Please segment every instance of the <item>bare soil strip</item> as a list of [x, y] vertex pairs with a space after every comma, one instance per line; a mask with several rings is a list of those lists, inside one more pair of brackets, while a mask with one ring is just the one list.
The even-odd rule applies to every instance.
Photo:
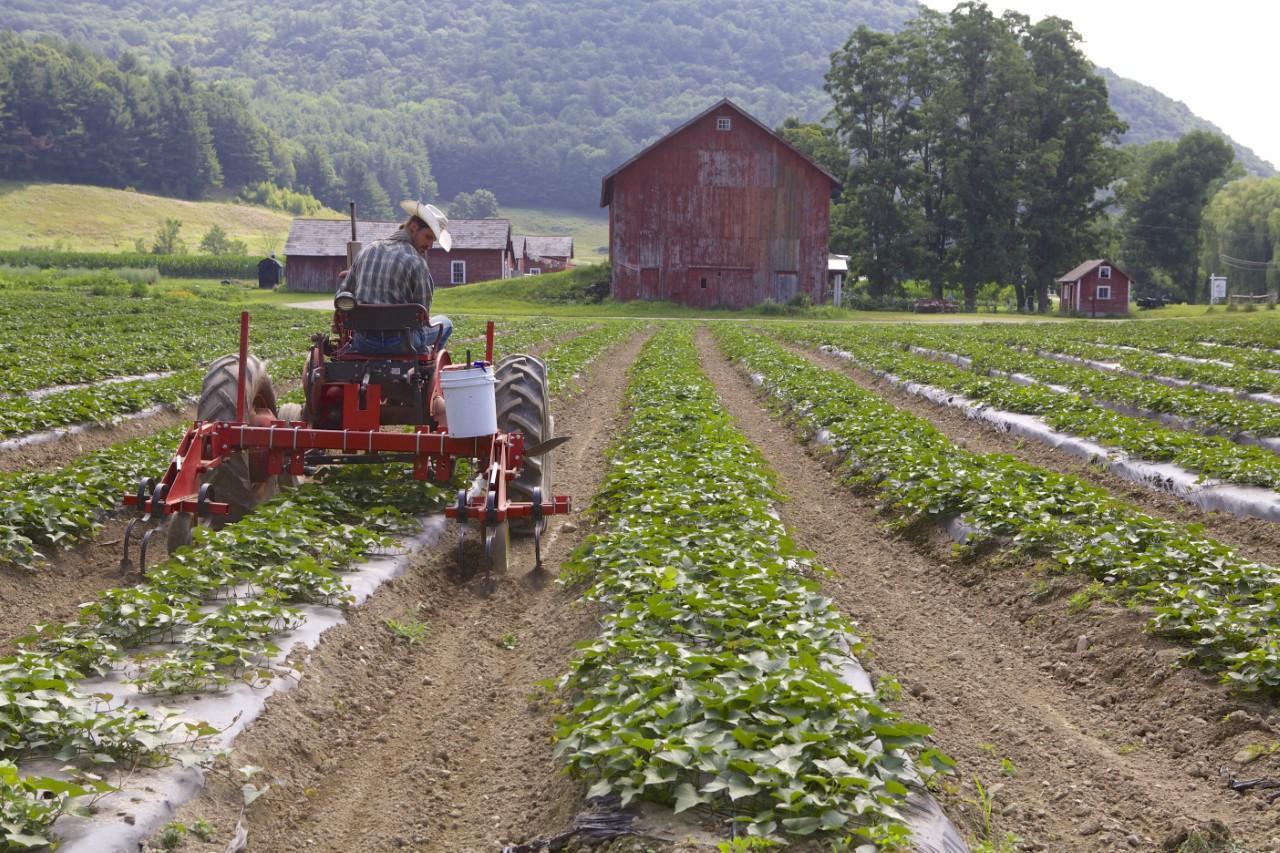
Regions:
[[181, 424], [189, 424], [195, 419], [195, 406], [188, 406], [184, 408], [160, 411], [146, 417], [124, 420], [112, 426], [91, 428], [85, 431], [67, 434], [46, 442], [14, 447], [0, 452], [0, 472], [16, 472], [34, 470], [47, 470], [67, 465], [84, 454], [131, 439], [153, 434], [161, 430]]
[[942, 798], [949, 815], [977, 839], [985, 833], [974, 778], [993, 796], [991, 838], [1015, 832], [1029, 849], [1052, 851], [1154, 850], [1178, 830], [1212, 819], [1222, 820], [1248, 849], [1280, 849], [1276, 815], [1260, 796], [1240, 796], [1227, 789], [1219, 770], [1249, 776], [1280, 776], [1280, 761], [1266, 755], [1242, 770], [1232, 759], [1250, 744], [1274, 743], [1280, 719], [1268, 705], [1236, 699], [1201, 674], [1171, 668], [1182, 651], [1143, 633], [1145, 615], [1099, 604], [1082, 613], [1068, 612], [1065, 597], [1081, 583], [1078, 578], [1045, 575], [1034, 566], [956, 561], [946, 538], [933, 529], [919, 531], [912, 542], [890, 534], [875, 499], [850, 492], [819, 460], [831, 454], [818, 448], [809, 454], [704, 333], [700, 341], [704, 366], [740, 427], [770, 462], [789, 501], [780, 510], [798, 542], [834, 571], [823, 587], [872, 637], [872, 672], [897, 675], [905, 688], [899, 706], [905, 715], [933, 725], [938, 746], [958, 761], [957, 775]]
[[1080, 477], [1139, 507], [1151, 515], [1184, 524], [1202, 524], [1209, 535], [1232, 545], [1251, 558], [1274, 565], [1280, 564], [1280, 525], [1257, 518], [1243, 518], [1220, 512], [1206, 512], [1174, 495], [1141, 486], [1082, 460], [1036, 442], [999, 432], [986, 423], [971, 420], [958, 411], [905, 392], [844, 360], [823, 352], [783, 342], [783, 346], [818, 365], [847, 375], [863, 387], [891, 401], [894, 406], [928, 421], [958, 446], [977, 453], [1005, 453], [1042, 468]]
[[[273, 788], [251, 808], [246, 820], [251, 851], [348, 850], [484, 851], [566, 829], [583, 804], [584, 787], [564, 776], [551, 754], [552, 708], [536, 697], [535, 682], [562, 675], [575, 643], [597, 634], [593, 613], [554, 581], [558, 567], [584, 535], [576, 520], [555, 525], [542, 547], [546, 573], [533, 575], [533, 542], [513, 539], [512, 574], [499, 580], [495, 594], [486, 597], [479, 582], [462, 585], [453, 578], [456, 540], [449, 532], [440, 551], [423, 555], [405, 575], [383, 587], [342, 626], [325, 633], [295, 690], [273, 697], [263, 715], [239, 738], [229, 767], [260, 765]], [[639, 335], [596, 361], [588, 384], [592, 391], [556, 405], [557, 430], [574, 438], [555, 454], [555, 489], [584, 507], [604, 476], [604, 452], [625, 420], [622, 403], [627, 371], [645, 337]], [[241, 779], [233, 772], [209, 777], [209, 786], [178, 815], [188, 826], [201, 816], [217, 827], [215, 842], [205, 845], [188, 835], [184, 849], [222, 851], [237, 821]], [[384, 623], [388, 619], [428, 623], [427, 637], [413, 646], [397, 638]], [[481, 559], [473, 543], [470, 559]]]

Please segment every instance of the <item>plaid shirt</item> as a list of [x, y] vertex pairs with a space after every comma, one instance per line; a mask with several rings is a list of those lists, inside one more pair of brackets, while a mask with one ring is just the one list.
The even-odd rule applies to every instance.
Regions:
[[419, 303], [429, 310], [434, 286], [426, 260], [413, 246], [406, 231], [401, 229], [385, 239], [373, 242], [362, 250], [353, 265], [346, 281], [346, 286], [362, 304], [396, 304]]

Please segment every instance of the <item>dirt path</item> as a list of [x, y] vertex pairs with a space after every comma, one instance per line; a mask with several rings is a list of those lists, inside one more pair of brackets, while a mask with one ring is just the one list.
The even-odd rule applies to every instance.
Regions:
[[[274, 786], [247, 817], [251, 851], [384, 851], [404, 848], [426, 851], [484, 851], [566, 828], [583, 804], [584, 787], [565, 777], [551, 753], [552, 709], [537, 697], [536, 682], [562, 675], [575, 643], [596, 634], [594, 615], [554, 581], [556, 569], [583, 537], [576, 520], [555, 525], [542, 553], [549, 572], [534, 576], [532, 542], [513, 542], [512, 571], [487, 598], [476, 583], [463, 586], [450, 578], [456, 541], [451, 530], [439, 549], [421, 556], [404, 576], [382, 588], [343, 625], [328, 632], [311, 656], [298, 688], [271, 700], [264, 715], [238, 739], [231, 766], [261, 765]], [[627, 370], [643, 341], [639, 335], [597, 361], [590, 384], [593, 392], [557, 404], [558, 431], [574, 436], [556, 457], [556, 491], [572, 495], [579, 509], [594, 495], [604, 472], [604, 451], [625, 421], [621, 405]], [[181, 810], [179, 818], [189, 825], [201, 816], [218, 827], [215, 843], [204, 846], [189, 836], [184, 849], [222, 850], [235, 824], [242, 780], [213, 778], [201, 796]], [[384, 623], [388, 618], [429, 624], [427, 636], [415, 646], [396, 639]]]
[[747, 382], [718, 352], [705, 331], [699, 341], [704, 365], [739, 426], [767, 458], [789, 500], [779, 509], [798, 541], [834, 572], [823, 588], [872, 637], [872, 675], [894, 674], [904, 686], [900, 711], [934, 727], [936, 744], [958, 761], [957, 774], [942, 798], [950, 816], [976, 838], [984, 834], [974, 777], [993, 795], [991, 837], [1015, 832], [1029, 849], [1052, 851], [1154, 850], [1177, 830], [1219, 818], [1251, 849], [1280, 849], [1277, 816], [1261, 798], [1239, 796], [1226, 789], [1218, 769], [1233, 768], [1247, 776], [1280, 776], [1273, 758], [1262, 758], [1241, 772], [1231, 758], [1248, 744], [1274, 743], [1280, 719], [1264, 706], [1238, 701], [1203, 676], [1170, 668], [1180, 651], [1144, 634], [1142, 615], [1098, 605], [1079, 615], [1067, 612], [1065, 596], [1079, 584], [1075, 579], [1044, 577], [1029, 566], [995, 566], [954, 562], [942, 537], [922, 535], [912, 543], [888, 534], [874, 498], [852, 494], [795, 439], [789, 427], [768, 413]]
[[891, 401], [893, 405], [928, 421], [958, 446], [977, 453], [1005, 453], [1042, 468], [1078, 476], [1141, 508], [1144, 512], [1182, 524], [1203, 524], [1208, 535], [1233, 545], [1250, 558], [1280, 566], [1280, 525], [1257, 518], [1241, 518], [1223, 512], [1207, 512], [1170, 494], [1146, 488], [1041, 443], [1000, 432], [984, 422], [973, 421], [959, 411], [907, 393], [833, 355], [800, 346], [782, 344], [790, 350], [821, 366], [844, 373], [863, 387]]

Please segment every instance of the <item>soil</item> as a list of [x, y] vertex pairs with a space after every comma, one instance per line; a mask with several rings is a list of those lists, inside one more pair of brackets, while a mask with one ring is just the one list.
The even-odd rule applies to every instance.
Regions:
[[0, 450], [0, 472], [12, 472], [58, 468], [87, 453], [131, 439], [153, 434], [161, 430], [181, 424], [190, 424], [195, 418], [195, 406], [189, 406], [181, 409], [166, 410], [141, 418], [124, 420], [113, 426], [94, 428], [85, 431], [67, 435], [39, 444], [23, 445], [6, 450]]
[[1041, 468], [1075, 475], [1105, 489], [1113, 495], [1134, 505], [1150, 515], [1182, 524], [1201, 524], [1208, 535], [1231, 545], [1250, 558], [1280, 566], [1280, 525], [1257, 518], [1241, 518], [1224, 512], [1207, 512], [1172, 494], [1143, 486], [1043, 444], [998, 431], [988, 423], [971, 420], [958, 410], [940, 405], [901, 390], [892, 384], [833, 355], [807, 348], [784, 344], [787, 348], [819, 365], [842, 372], [863, 387], [889, 400], [896, 407], [928, 421], [959, 447], [977, 453], [1004, 453]]
[[[44, 622], [63, 623], [75, 620], [80, 605], [93, 599], [99, 592], [113, 587], [134, 585], [142, 579], [137, 570], [127, 571], [121, 569], [122, 541], [128, 518], [109, 519], [92, 541], [64, 550], [46, 550], [47, 559], [31, 569], [0, 565], [0, 656], [13, 652], [13, 640], [31, 632], [32, 626]], [[155, 565], [168, 555], [162, 533], [154, 537], [148, 548], [148, 565]], [[137, 544], [130, 552], [136, 563]]]
[[[188, 835], [183, 850], [223, 851], [238, 821], [242, 779], [230, 768], [257, 764], [272, 789], [249, 809], [244, 819], [251, 851], [480, 851], [563, 831], [583, 807], [585, 786], [565, 776], [552, 754], [554, 705], [536, 683], [562, 675], [577, 643], [598, 633], [593, 611], [555, 580], [555, 570], [586, 535], [583, 519], [556, 522], [543, 543], [544, 573], [530, 571], [534, 561], [532, 540], [512, 541], [512, 569], [490, 593], [481, 577], [464, 584], [455, 578], [456, 540], [451, 530], [439, 546], [419, 555], [405, 575], [381, 587], [366, 603], [348, 614], [348, 622], [327, 632], [303, 664], [304, 675], [294, 690], [273, 696], [262, 716], [237, 739], [234, 752], [197, 798], [182, 808], [177, 819], [189, 825], [202, 817], [216, 828], [215, 842], [206, 845]], [[593, 393], [555, 401], [558, 430], [574, 439], [555, 453], [555, 491], [573, 496], [580, 510], [597, 490], [605, 470], [604, 453], [626, 420], [622, 405], [627, 370], [643, 342], [639, 335], [596, 361], [590, 384]], [[394, 636], [385, 620], [420, 621], [430, 626], [424, 639], [412, 645]], [[473, 543], [468, 559], [481, 559]]]
[[[1270, 705], [1235, 697], [1201, 673], [1175, 667], [1183, 651], [1144, 632], [1145, 613], [1096, 603], [1084, 612], [1069, 611], [1066, 598], [1082, 585], [1079, 577], [1047, 575], [1039, 566], [1002, 562], [998, 555], [966, 562], [954, 558], [948, 540], [936, 527], [914, 530], [909, 538], [893, 535], [874, 496], [851, 493], [831, 470], [835, 459], [828, 448], [804, 446], [703, 332], [699, 340], [704, 365], [741, 430], [764, 453], [789, 499], [779, 510], [800, 545], [811, 550], [833, 573], [822, 582], [827, 595], [872, 638], [872, 677], [896, 676], [904, 689], [896, 707], [905, 717], [932, 725], [934, 743], [957, 761], [955, 777], [941, 787], [940, 800], [956, 825], [974, 840], [1017, 834], [1021, 849], [1052, 851], [1156, 850], [1185, 830], [1219, 820], [1246, 849], [1280, 849], [1280, 806], [1269, 806], [1261, 793], [1240, 795], [1227, 788], [1227, 777], [1280, 777], [1280, 760], [1266, 754], [1243, 767], [1246, 752], [1265, 752], [1280, 741], [1280, 717]], [[990, 798], [990, 821], [986, 821], [975, 779]]]

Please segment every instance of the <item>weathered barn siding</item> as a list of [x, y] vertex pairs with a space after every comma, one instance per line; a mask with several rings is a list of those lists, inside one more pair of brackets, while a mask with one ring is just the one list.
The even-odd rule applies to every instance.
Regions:
[[447, 253], [434, 247], [427, 255], [428, 265], [436, 288], [447, 287], [454, 284], [451, 275], [452, 262], [460, 261], [465, 263], [465, 280], [459, 283], [469, 283], [507, 278], [511, 274], [509, 253], [487, 249], [456, 249]]
[[[667, 300], [702, 307], [747, 307], [769, 298], [782, 303], [802, 292], [816, 303], [823, 299], [827, 268], [829, 203], [836, 180], [732, 103], [725, 100], [667, 136], [606, 177], [601, 200], [610, 211], [610, 254], [613, 271], [613, 296], [621, 300]], [[728, 118], [730, 129], [718, 130], [718, 119]]]
[[336, 293], [339, 273], [347, 267], [345, 257], [289, 255], [286, 260], [285, 278], [287, 287], [291, 292], [328, 293]]
[[[509, 221], [504, 219], [478, 220], [458, 220], [449, 223], [454, 240], [452, 251], [447, 253], [437, 246], [427, 252], [428, 265], [437, 288], [452, 286], [451, 261], [465, 262], [465, 283], [508, 278], [516, 272]], [[325, 220], [298, 218], [293, 220], [286, 246], [286, 278], [289, 289], [296, 292], [334, 293], [337, 285], [337, 275], [346, 268], [346, 243], [350, 236], [350, 223], [346, 220]], [[363, 246], [392, 235], [401, 225], [395, 221], [357, 220], [357, 236]]]

